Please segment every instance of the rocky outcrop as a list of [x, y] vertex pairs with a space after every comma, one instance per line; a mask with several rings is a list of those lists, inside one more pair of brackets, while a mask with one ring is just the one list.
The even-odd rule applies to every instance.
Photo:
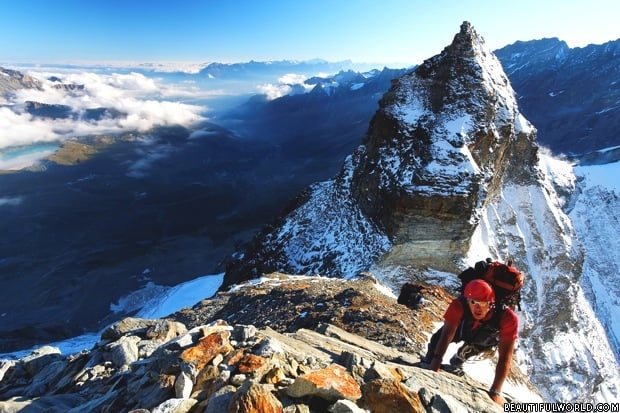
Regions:
[[[240, 309], [234, 305], [244, 299], [246, 307], [257, 306], [281, 308], [281, 303], [290, 300], [283, 293], [305, 291], [311, 295], [323, 290], [324, 296], [314, 296], [313, 307], [334, 315], [326, 321], [342, 322], [348, 319], [347, 312], [359, 313], [358, 319], [370, 317], [371, 309], [360, 307], [358, 297], [379, 295], [376, 282], [368, 276], [356, 281], [326, 280], [324, 288], [313, 279], [276, 274], [259, 286], [250, 284], [228, 293], [222, 294], [164, 320], [125, 319], [104, 331], [100, 341], [92, 350], [64, 357], [55, 348], [43, 348], [22, 360], [0, 362], [0, 412], [104, 412], [165, 413], [177, 412], [349, 412], [502, 411], [486, 394], [486, 385], [467, 377], [458, 377], [446, 372], [435, 373], [412, 365], [418, 359], [417, 355], [380, 343], [319, 320], [317, 316], [298, 314], [301, 318], [315, 318], [315, 328], [290, 329], [290, 316], [269, 314], [275, 328], [225, 322], [220, 319], [192, 327], [197, 322], [224, 314], [213, 310], [226, 311], [233, 315]], [[428, 287], [423, 304], [408, 316], [424, 327], [423, 319], [436, 320], [439, 316], [436, 308], [445, 308], [447, 295], [439, 289]], [[408, 314], [407, 308], [396, 303], [394, 298], [384, 296], [384, 325], [373, 323], [378, 333], [391, 323], [398, 325], [405, 317], [394, 319], [393, 308]], [[410, 326], [411, 332], [401, 326], [401, 333], [412, 337], [425, 333]], [[524, 395], [506, 394], [507, 400], [518, 400]], [[289, 311], [294, 313], [301, 304], [293, 302]], [[528, 383], [523, 377], [514, 376], [510, 379]], [[347, 309], [339, 318], [335, 309]], [[343, 305], [339, 300], [344, 294], [349, 294]], [[188, 325], [172, 319], [185, 319]]]
[[21, 72], [0, 67], [0, 96], [9, 96], [21, 89], [33, 89], [42, 90], [42, 84], [39, 80]]
[[497, 197], [505, 180], [535, 181], [536, 158], [535, 131], [518, 111], [514, 93], [497, 59], [487, 48], [484, 41], [468, 23], [464, 23], [452, 43], [438, 55], [426, 61], [413, 72], [394, 81], [392, 88], [384, 96], [370, 127], [353, 172], [352, 196], [363, 212], [385, 232], [396, 247], [385, 260], [401, 264], [416, 263], [451, 270], [450, 263], [468, 250], [472, 233], [479, 220], [478, 212], [490, 199]]

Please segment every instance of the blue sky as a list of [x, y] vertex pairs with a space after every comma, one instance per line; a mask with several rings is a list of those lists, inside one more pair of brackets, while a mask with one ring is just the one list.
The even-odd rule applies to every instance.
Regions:
[[470, 21], [493, 50], [516, 41], [555, 37], [565, 40], [572, 47], [581, 47], [591, 43], [597, 44], [620, 38], [620, 0], [523, 0], [519, 1], [489, 0], [374, 0], [316, 0], [312, 1], [270, 0], [147, 0], [54, 0], [1, 0], [0, 18], [0, 62], [28, 62], [51, 63], [123, 61], [145, 61], [236, 62], [252, 60], [310, 59], [321, 58], [333, 61], [350, 59], [356, 62], [417, 63], [440, 52], [450, 42], [464, 20]]

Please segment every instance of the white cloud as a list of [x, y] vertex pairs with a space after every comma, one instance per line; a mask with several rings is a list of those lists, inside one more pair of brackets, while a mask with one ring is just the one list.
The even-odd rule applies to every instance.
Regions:
[[300, 84], [303, 85], [305, 81], [308, 77], [304, 75], [300, 74], [285, 74], [285, 75], [279, 78], [278, 80], [280, 83], [292, 85], [296, 84]]
[[4, 198], [0, 198], [0, 207], [3, 206], [7, 205], [12, 206], [19, 205], [22, 201], [22, 197], [2, 197]]
[[[29, 74], [43, 81], [44, 91], [25, 89], [18, 91], [5, 107], [0, 107], [0, 149], [12, 146], [29, 145], [40, 142], [61, 141], [73, 137], [91, 134], [116, 133], [130, 130], [147, 131], [155, 126], [180, 124], [187, 127], [203, 119], [201, 114], [206, 109], [201, 106], [187, 104], [169, 100], [172, 97], [198, 95], [200, 91], [192, 85], [184, 86], [179, 89], [172, 85], [163, 85], [156, 79], [147, 77], [140, 73], [118, 74], [100, 74], [92, 72], [71, 72], [62, 74], [50, 72], [33, 72]], [[103, 118], [99, 120], [65, 119], [55, 119], [34, 117], [22, 111], [23, 105], [27, 100], [54, 105], [67, 105], [77, 112], [88, 109], [103, 108], [113, 109], [125, 115], [115, 118]], [[55, 83], [47, 79], [53, 76], [63, 79], [63, 83], [69, 84], [84, 85], [83, 89], [67, 90], [54, 88]]]
[[10, 154], [10, 156], [2, 155], [0, 153], [0, 170], [20, 170], [36, 164], [40, 160], [54, 153], [58, 148], [57, 146], [49, 145], [43, 145], [41, 146], [29, 147], [33, 150], [19, 154]]
[[292, 91], [292, 87], [288, 85], [278, 84], [279, 85], [269, 84], [266, 84], [257, 86], [259, 93], [266, 95], [269, 100], [271, 100], [287, 95]]
[[278, 84], [265, 84], [256, 86], [259, 93], [266, 95], [269, 100], [272, 100], [287, 95], [297, 94], [306, 92], [313, 87], [304, 83], [307, 78], [307, 76], [299, 74], [286, 74], [278, 79]]
[[20, 114], [14, 113], [10, 108], [0, 107], [0, 148], [10, 146], [17, 146], [37, 142], [52, 141], [58, 139], [59, 135], [55, 130], [54, 124], [58, 122], [46, 122], [45, 120], [35, 119], [30, 114]]

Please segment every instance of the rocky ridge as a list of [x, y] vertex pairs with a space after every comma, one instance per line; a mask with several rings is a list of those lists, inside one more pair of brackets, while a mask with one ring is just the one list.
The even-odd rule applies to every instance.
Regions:
[[[486, 394], [487, 384], [445, 372], [436, 373], [414, 366], [434, 321], [438, 321], [451, 297], [440, 287], [421, 286], [409, 309], [383, 293], [377, 281], [369, 273], [351, 281], [272, 274], [259, 284], [249, 283], [206, 300], [165, 319], [153, 320], [127, 318], [105, 330], [99, 343], [91, 350], [68, 356], [60, 355], [58, 349], [43, 347], [22, 360], [0, 361], [0, 412], [132, 412], [136, 413], [227, 412], [351, 412], [502, 411]], [[531, 396], [537, 393], [516, 368], [509, 379]], [[525, 395], [506, 392], [506, 400], [524, 400]]]

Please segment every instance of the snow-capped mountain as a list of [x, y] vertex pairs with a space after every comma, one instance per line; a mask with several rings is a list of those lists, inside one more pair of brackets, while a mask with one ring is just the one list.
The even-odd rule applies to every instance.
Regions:
[[617, 400], [620, 394], [620, 370], [607, 333], [582, 287], [589, 264], [576, 231], [564, 209], [575, 184], [568, 165], [541, 154], [535, 141], [536, 130], [519, 111], [516, 98], [497, 58], [469, 24], [465, 22], [451, 45], [412, 72], [399, 78], [384, 96], [361, 145], [332, 180], [314, 185], [296, 199], [280, 218], [262, 231], [239, 259], [230, 263], [223, 283], [227, 285], [271, 271], [350, 277], [367, 268], [395, 288], [413, 274], [451, 286], [458, 270], [486, 256], [505, 261], [511, 259], [527, 276], [521, 321], [519, 362], [550, 400], [572, 401]]
[[290, 73], [305, 74], [312, 76], [322, 73], [334, 73], [344, 69], [357, 68], [361, 66], [350, 61], [330, 62], [319, 59], [314, 60], [296, 61], [287, 60], [275, 61], [253, 61], [242, 63], [222, 63], [214, 62], [209, 64], [199, 71], [199, 76], [214, 78], [233, 78], [237, 79], [240, 77], [265, 77], [269, 79], [280, 77]]
[[620, 124], [620, 39], [599, 45], [591, 45], [581, 48], [569, 48], [565, 42], [553, 38], [523, 42], [517, 42], [502, 48], [495, 52], [502, 63], [514, 89], [518, 92], [520, 110], [537, 127], [539, 140], [543, 145], [551, 147], [555, 153], [584, 153], [620, 144], [618, 132]]

